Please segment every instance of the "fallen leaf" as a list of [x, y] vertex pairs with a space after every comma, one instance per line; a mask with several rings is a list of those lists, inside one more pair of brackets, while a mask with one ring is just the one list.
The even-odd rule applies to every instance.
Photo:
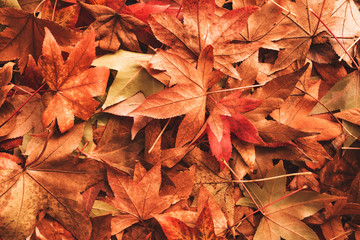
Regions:
[[286, 2], [286, 8], [295, 14], [288, 14], [287, 16], [294, 24], [293, 31], [290, 30], [287, 35], [284, 36], [282, 40], [277, 41], [278, 46], [283, 49], [279, 53], [277, 58], [271, 70], [271, 73], [284, 69], [296, 60], [300, 61], [304, 61], [312, 43], [317, 39], [321, 39], [318, 41], [326, 42], [326, 38], [322, 39], [321, 35], [326, 30], [323, 24], [319, 22], [318, 18], [306, 9], [310, 9], [318, 15], [325, 25], [330, 26], [333, 22], [337, 23], [337, 18], [331, 15], [334, 9], [335, 1], [331, 0], [331, 1], [310, 2], [301, 0], [294, 3]]
[[169, 240], [182, 239], [214, 239], [219, 240], [224, 238], [216, 236], [214, 232], [214, 225], [212, 221], [213, 218], [210, 210], [208, 204], [205, 205], [198, 218], [196, 222], [196, 227], [192, 228], [188, 226], [183, 222], [177, 219], [177, 218], [158, 215], [156, 218], [162, 227], [162, 228], [166, 235]]
[[[338, 199], [339, 197], [307, 191], [303, 191], [287, 196], [286, 195], [290, 193], [286, 191], [286, 178], [280, 178], [276, 179], [265, 181], [261, 189], [256, 183], [244, 183], [249, 190], [249, 193], [259, 207], [265, 207], [262, 211], [264, 215], [260, 222], [254, 237], [254, 239], [280, 239], [280, 237], [287, 239], [318, 239], [318, 238], [314, 231], [304, 223], [301, 220], [312, 215], [323, 208], [325, 202], [329, 202]], [[282, 162], [279, 162], [270, 172], [267, 177], [279, 176], [285, 174]], [[236, 203], [242, 205], [255, 206], [251, 201], [248, 195], [246, 198], [242, 198]], [[276, 201], [283, 197], [280, 201]]]
[[89, 157], [105, 162], [111, 166], [118, 169], [128, 173], [132, 173], [139, 153], [143, 148], [142, 144], [143, 140], [141, 139], [132, 141], [130, 131], [132, 122], [129, 118], [119, 117], [111, 117], [100, 140], [96, 147], [89, 153]]
[[140, 29], [146, 27], [146, 24], [140, 20], [130, 15], [126, 14], [122, 14], [108, 7], [100, 5], [92, 5], [84, 3], [80, 3], [83, 8], [84, 8], [92, 14], [96, 20], [91, 26], [95, 30], [96, 34], [96, 40], [99, 41], [99, 46], [101, 49], [110, 51], [114, 52], [118, 50], [121, 45], [132, 51], [141, 52], [140, 48], [135, 32]]
[[[81, 126], [76, 126], [66, 134], [60, 137], [55, 135], [50, 139], [49, 144], [50, 148], [45, 148], [42, 154], [38, 155], [39, 151], [34, 151], [37, 157], [34, 161], [30, 161], [21, 166], [14, 162], [15, 157], [7, 156], [1, 156], [1, 181], [5, 183], [1, 186], [0, 193], [0, 207], [1, 211], [0, 216], [0, 227], [2, 239], [23, 239], [29, 236], [35, 228], [36, 218], [39, 212], [43, 210], [52, 217], [58, 221], [78, 239], [89, 239], [91, 231], [91, 224], [83, 206], [80, 192], [100, 181], [104, 178], [104, 169], [101, 164], [90, 160], [79, 162], [75, 159], [65, 150], [67, 144], [72, 151], [79, 143], [81, 135], [74, 138], [74, 134], [81, 132]], [[16, 162], [22, 163], [22, 160], [17, 157]], [[61, 152], [62, 146], [66, 152]]]
[[[61, 8], [56, 7], [58, 6], [53, 6], [50, 1], [51, 0], [48, 0], [43, 3], [41, 10], [41, 18], [46, 20], [50, 20], [60, 25], [60, 26], [69, 28], [74, 29], [80, 12], [80, 7], [78, 4], [74, 4], [67, 7]], [[54, 9], [55, 7], [55, 11], [53, 11]]]
[[169, 118], [186, 114], [180, 125], [176, 140], [176, 146], [182, 146], [194, 138], [200, 130], [205, 120], [205, 106], [207, 97], [206, 92], [218, 79], [216, 71], [213, 71], [213, 61], [212, 46], [207, 46], [200, 55], [198, 67], [194, 68], [189, 62], [174, 54], [159, 50], [157, 53], [157, 58], [153, 58], [153, 62], [158, 62], [159, 57], [163, 61], [170, 64], [157, 66], [161, 69], [163, 66], [171, 77], [170, 83], [170, 87], [148, 97], [143, 104], [130, 114], [137, 115], [141, 115], [160, 119], [165, 118]]
[[110, 70], [105, 67], [98, 67], [89, 69], [92, 61], [95, 57], [94, 31], [90, 32], [87, 36], [76, 45], [65, 62], [62, 57], [60, 48], [50, 31], [47, 28], [43, 48], [43, 52], [38, 64], [40, 66], [42, 74], [46, 82], [54, 93], [53, 97], [46, 109], [43, 115], [43, 124], [46, 126], [56, 119], [61, 132], [69, 130], [74, 124], [74, 115], [84, 120], [88, 120], [92, 115], [99, 103], [92, 98], [94, 96], [104, 95]]
[[253, 143], [262, 143], [262, 140], [258, 134], [257, 130], [250, 121], [240, 114], [254, 109], [261, 104], [261, 100], [249, 98], [250, 97], [242, 97], [242, 92], [240, 91], [231, 94], [219, 100], [214, 107], [207, 121], [208, 126], [206, 130], [209, 140], [210, 148], [213, 154], [220, 163], [221, 169], [225, 167], [225, 166], [222, 160], [229, 161], [231, 155], [232, 149], [230, 134], [230, 132], [234, 133], [238, 138], [246, 142]]
[[0, 55], [1, 53], [0, 61], [7, 61], [19, 58], [20, 60], [20, 69], [24, 69], [29, 53], [37, 60], [41, 54], [41, 50], [45, 33], [45, 27], [50, 30], [60, 45], [69, 45], [74, 43], [79, 40], [81, 35], [71, 30], [64, 28], [53, 22], [36, 18], [33, 13], [29, 13], [12, 8], [0, 8], [0, 24], [7, 26], [5, 30], [0, 33], [0, 37], [3, 39], [0, 44]]
[[160, 196], [159, 193], [161, 181], [161, 173], [160, 175], [161, 165], [157, 164], [143, 176], [144, 177], [135, 181], [128, 175], [114, 169], [108, 168], [108, 177], [109, 183], [114, 193], [114, 197], [109, 197], [105, 200], [121, 212], [112, 217], [112, 235], [120, 232], [132, 225], [138, 222], [153, 218], [153, 214], [159, 214], [168, 208], [172, 204], [178, 202], [178, 197], [173, 195], [168, 195]]
[[253, 45], [232, 44], [231, 41], [235, 39], [237, 34], [242, 30], [246, 23], [247, 19], [258, 8], [253, 6], [229, 11], [220, 17], [215, 14], [215, 1], [197, 0], [184, 0], [182, 4], [182, 10], [184, 17], [183, 23], [173, 16], [165, 13], [154, 14], [149, 17], [148, 21], [156, 38], [169, 47], [169, 52], [175, 53], [179, 55], [183, 58], [191, 62], [196, 61], [201, 52], [209, 45], [214, 46], [214, 67], [221, 70], [225, 73], [238, 78], [238, 74], [231, 64], [243, 60], [254, 52], [259, 48], [259, 44]]
[[0, 107], [1, 107], [5, 100], [9, 92], [13, 87], [13, 86], [10, 82], [12, 78], [12, 75], [14, 63], [10, 62], [8, 63], [6, 63], [2, 69], [0, 71]]

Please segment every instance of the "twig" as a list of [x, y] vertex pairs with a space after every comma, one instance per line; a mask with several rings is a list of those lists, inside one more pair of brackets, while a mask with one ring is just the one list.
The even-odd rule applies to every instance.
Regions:
[[345, 48], [339, 40], [334, 34], [322, 20], [311, 8], [309, 8], [310, 12], [317, 18], [318, 18], [318, 19], [328, 31], [335, 39], [337, 42], [345, 52], [351, 60], [358, 70], [359, 68], [359, 66], [353, 58]]

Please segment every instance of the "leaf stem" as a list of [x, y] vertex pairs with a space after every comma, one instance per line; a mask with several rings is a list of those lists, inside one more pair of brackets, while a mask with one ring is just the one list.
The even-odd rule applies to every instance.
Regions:
[[353, 58], [345, 48], [341, 42], [339, 40], [334, 34], [322, 20], [311, 8], [309, 8], [310, 12], [317, 18], [318, 18], [318, 19], [328, 31], [335, 39], [340, 46], [345, 52], [346, 54], [350, 59], [359, 71], [359, 66]]
[[252, 180], [235, 180], [232, 182], [241, 182], [245, 183], [250, 182], [258, 182], [272, 180], [281, 178], [286, 177], [296, 176], [307, 175], [311, 175], [314, 173], [310, 172], [301, 172], [297, 173], [293, 173], [281, 175], [272, 177], [256, 179]]
[[172, 118], [168, 119], [167, 123], [166, 124], [163, 128], [162, 130], [157, 137], [154, 142], [150, 149], [149, 148], [148, 153], [152, 153], [151, 152], [155, 146], [156, 144], [159, 140], [163, 133], [167, 127], [171, 119]]
[[210, 92], [206, 92], [206, 94], [218, 93], [232, 91], [244, 89], [256, 87], [260, 87], [265, 85], [263, 84], [254, 84], [256, 85], [251, 85], [247, 86], [234, 88], [226, 89], [218, 90]]
[[41, 89], [42, 88], [44, 87], [46, 83], [45, 83], [39, 87], [23, 104], [3, 123], [0, 125], [0, 129], [2, 127], [16, 115], [26, 104], [27, 103], [38, 93]]
[[[260, 211], [264, 216], [264, 214], [261, 208], [255, 200], [254, 198], [251, 194], [249, 190], [243, 182], [239, 182], [240, 184], [245, 190], [251, 199], [253, 203], [254, 203], [258, 210], [256, 211]], [[239, 181], [240, 179], [233, 169], [232, 169], [224, 159], [222, 159], [223, 162], [226, 166]]]
[[251, 216], [252, 216], [258, 212], [261, 212], [265, 217], [265, 214], [261, 211], [268, 207], [286, 198], [299, 192], [308, 188], [308, 186], [305, 186], [303, 187], [285, 195], [272, 202], [265, 205], [260, 208], [259, 208], [250, 214], [246, 216], [240, 220], [239, 219], [238, 223], [237, 223], [230, 227], [231, 228], [236, 226], [236, 229], [243, 221]]

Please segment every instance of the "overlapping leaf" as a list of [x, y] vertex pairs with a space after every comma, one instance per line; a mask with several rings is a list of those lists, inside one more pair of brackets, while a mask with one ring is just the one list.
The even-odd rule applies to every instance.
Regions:
[[37, 60], [41, 53], [45, 32], [44, 27], [48, 28], [52, 33], [60, 45], [69, 45], [79, 40], [81, 35], [71, 30], [64, 28], [53, 22], [46, 20], [36, 18], [33, 13], [29, 13], [12, 8], [0, 8], [0, 24], [7, 26], [5, 30], [0, 33], [1, 40], [0, 43], [0, 61], [7, 61], [15, 59], [20, 59], [20, 66], [22, 69], [25, 67], [28, 55], [31, 54]]
[[50, 89], [54, 91], [54, 95], [43, 115], [43, 125], [48, 126], [52, 121], [57, 120], [61, 133], [69, 130], [74, 124], [74, 115], [84, 120], [88, 120], [92, 115], [99, 103], [91, 97], [104, 95], [109, 75], [109, 68], [103, 67], [89, 68], [95, 56], [94, 32], [93, 31], [85, 38], [77, 44], [65, 62], [63, 59], [60, 48], [49, 30], [46, 30], [46, 34], [43, 46], [43, 52], [38, 64], [39, 64], [43, 76]]
[[215, 236], [214, 227], [212, 215], [208, 204], [205, 205], [198, 218], [196, 222], [195, 228], [189, 227], [182, 221], [176, 218], [167, 216], [162, 216], [160, 215], [156, 217], [157, 221], [161, 224], [162, 228], [166, 235], [169, 240], [182, 239], [192, 239], [196, 240], [205, 239], [212, 239], [216, 240], [225, 239], [225, 238]]
[[239, 77], [237, 71], [232, 67], [231, 63], [238, 62], [249, 56], [259, 48], [259, 44], [252, 45], [232, 44], [231, 42], [246, 24], [247, 19], [257, 8], [252, 6], [230, 11], [221, 16], [215, 14], [215, 0], [184, 0], [182, 6], [184, 18], [183, 24], [175, 17], [165, 13], [153, 14], [148, 21], [157, 39], [169, 46], [171, 52], [179, 55], [190, 62], [196, 61], [201, 52], [209, 45], [214, 46], [214, 64], [215, 68], [220, 69], [231, 76]]
[[208, 135], [210, 147], [213, 154], [220, 163], [223, 168], [224, 166], [222, 160], [228, 161], [231, 157], [232, 147], [230, 133], [231, 131], [241, 140], [252, 143], [263, 143], [254, 125], [240, 114], [254, 109], [261, 104], [262, 101], [258, 99], [254, 99], [247, 97], [241, 97], [242, 91], [236, 92], [221, 99], [214, 107], [207, 121], [208, 125], [206, 131]]
[[[170, 207], [170, 205], [181, 199], [175, 195], [159, 195], [161, 180], [161, 176], [160, 172], [161, 168], [161, 164], [157, 164], [143, 176], [139, 176], [139, 179], [132, 179], [128, 175], [110, 168], [108, 168], [108, 179], [115, 196], [114, 198], [108, 198], [106, 201], [118, 209], [120, 213], [114, 216], [112, 220], [112, 233], [114, 234], [120, 232], [135, 223], [153, 218], [153, 214], [158, 214]], [[146, 171], [144, 168], [142, 172]]]
[[91, 26], [95, 29], [96, 33], [96, 40], [98, 40], [100, 48], [106, 50], [116, 52], [119, 48], [121, 44], [128, 49], [133, 51], [140, 52], [140, 48], [135, 32], [140, 29], [146, 27], [146, 24], [140, 20], [130, 15], [126, 14], [120, 14], [114, 10], [108, 7], [99, 5], [92, 5], [81, 3], [81, 6], [88, 10], [96, 19], [96, 20]]
[[[280, 178], [266, 181], [261, 189], [256, 183], [246, 183], [247, 188], [255, 201], [260, 208], [265, 207], [262, 211], [264, 214], [257, 229], [254, 239], [266, 239], [277, 240], [281, 237], [285, 239], [318, 239], [318, 238], [314, 231], [304, 223], [301, 220], [312, 215], [324, 207], [324, 203], [336, 200], [340, 197], [331, 196], [314, 192], [302, 191], [289, 196], [285, 197], [289, 192], [286, 192], [286, 178]], [[267, 176], [268, 177], [278, 176], [285, 174], [282, 162], [279, 162]], [[238, 200], [238, 204], [254, 206], [249, 197]], [[285, 198], [278, 201], [276, 201], [283, 197]]]
[[78, 125], [64, 135], [55, 134], [47, 144], [51, 147], [42, 152], [44, 145], [39, 146], [39, 150], [32, 153], [42, 153], [40, 156], [36, 155], [34, 161], [29, 160], [24, 167], [18, 166], [24, 161], [17, 157], [4, 153], [1, 156], [1, 180], [2, 184], [0, 190], [0, 230], [2, 239], [24, 239], [30, 235], [34, 229], [37, 215], [44, 210], [51, 216], [57, 220], [77, 238], [82, 240], [89, 239], [91, 231], [91, 223], [83, 206], [80, 192], [99, 181], [103, 178], [104, 170], [100, 164], [90, 161], [80, 163], [69, 156], [69, 152], [73, 151], [79, 143], [82, 136], [83, 129], [83, 125]]
[[205, 120], [205, 107], [207, 95], [206, 92], [211, 86], [219, 80], [218, 72], [213, 70], [213, 48], [209, 45], [201, 52], [197, 68], [194, 68], [190, 63], [178, 56], [161, 50], [158, 51], [156, 56], [152, 59], [153, 67], [157, 69], [164, 70], [171, 76], [170, 87], [148, 97], [143, 104], [138, 107], [132, 114], [141, 115], [157, 118], [169, 118], [186, 114], [185, 118], [183, 119], [178, 131], [176, 143], [177, 146], [183, 145], [195, 137], [201, 128]]

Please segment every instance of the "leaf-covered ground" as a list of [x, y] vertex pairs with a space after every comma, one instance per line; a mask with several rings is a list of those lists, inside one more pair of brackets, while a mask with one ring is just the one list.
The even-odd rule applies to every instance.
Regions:
[[79, 240], [180, 239], [329, 240], [360, 239], [360, 52], [358, 42], [360, 35], [360, 15], [357, 3], [352, 0], [144, 0], [136, 1], [114, 0], [34, 0], [0, 0], [0, 240], [46, 240], [75, 239]]

